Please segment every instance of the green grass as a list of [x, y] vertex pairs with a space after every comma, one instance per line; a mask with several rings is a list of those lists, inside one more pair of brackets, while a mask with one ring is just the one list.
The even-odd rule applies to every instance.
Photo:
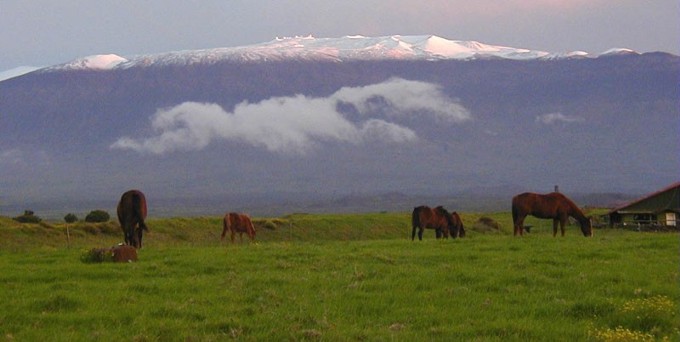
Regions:
[[[220, 218], [189, 218], [153, 219], [137, 264], [83, 263], [79, 258], [90, 248], [111, 246], [123, 237], [115, 224], [86, 225], [80, 223], [69, 227], [69, 242], [62, 224], [22, 225], [0, 217], [0, 340], [126, 340], [149, 341], [186, 340], [214, 341], [231, 340], [440, 340], [515, 341], [663, 339], [680, 340], [678, 306], [680, 298], [677, 234], [653, 234], [614, 230], [597, 230], [593, 238], [583, 238], [578, 227], [569, 226], [566, 237], [553, 238], [549, 221], [528, 223], [537, 227], [532, 234], [519, 238], [512, 237], [509, 213], [484, 214], [500, 223], [502, 231], [484, 234], [470, 230], [465, 239], [437, 241], [428, 229], [422, 242], [410, 240], [409, 213], [382, 213], [354, 215], [292, 215], [280, 218], [256, 218], [258, 243], [219, 243]], [[471, 227], [482, 214], [462, 214], [467, 227]]]

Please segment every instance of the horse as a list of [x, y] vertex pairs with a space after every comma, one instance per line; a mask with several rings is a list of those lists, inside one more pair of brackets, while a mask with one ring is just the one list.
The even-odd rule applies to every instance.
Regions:
[[465, 237], [465, 230], [461, 219], [458, 213], [457, 212], [453, 212], [450, 214], [450, 218], [449, 229], [453, 238], [460, 237], [460, 238]]
[[523, 235], [523, 223], [526, 216], [531, 215], [538, 218], [545, 219], [553, 219], [553, 236], [556, 236], [558, 223], [559, 223], [562, 237], [565, 233], [564, 227], [569, 217], [573, 217], [579, 222], [582, 232], [585, 237], [593, 236], [591, 219], [586, 217], [574, 202], [562, 194], [557, 192], [547, 194], [525, 193], [517, 195], [512, 198], [512, 213], [514, 228], [514, 235]]
[[253, 242], [254, 241], [256, 233], [255, 229], [250, 218], [247, 214], [242, 214], [230, 212], [230, 213], [225, 214], [223, 221], [223, 231], [221, 235], [221, 240], [224, 240], [228, 230], [231, 232], [231, 240], [234, 244], [235, 234], [238, 233], [241, 241], [243, 240], [242, 236], [245, 232]]
[[138, 190], [129, 190], [122, 195], [117, 207], [117, 214], [119, 222], [124, 233], [125, 244], [138, 248], [142, 248], [142, 239], [143, 231], [149, 231], [144, 221], [147, 215], [147, 204], [144, 194]]
[[450, 233], [450, 228], [452, 224], [451, 214], [441, 206], [439, 206], [433, 209], [425, 206], [414, 207], [412, 214], [412, 241], [414, 240], [417, 228], [419, 229], [418, 234], [419, 240], [421, 240], [425, 228], [436, 230], [436, 238], [439, 239], [443, 234], [444, 238], [448, 238]]

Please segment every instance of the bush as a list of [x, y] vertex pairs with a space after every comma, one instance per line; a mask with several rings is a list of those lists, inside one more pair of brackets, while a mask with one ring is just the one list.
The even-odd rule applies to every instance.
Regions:
[[42, 219], [34, 214], [34, 212], [30, 210], [25, 210], [24, 214], [20, 216], [13, 218], [13, 220], [14, 220], [21, 223], [38, 223], [42, 221]]
[[482, 233], [495, 233], [500, 232], [501, 228], [500, 224], [490, 218], [486, 217], [481, 217], [478, 221], [473, 224], [472, 230]]
[[64, 218], [64, 221], [67, 223], [73, 223], [78, 221], [78, 219], [76, 215], [72, 213], [68, 213]]
[[102, 210], [93, 210], [86, 216], [85, 221], [88, 222], [92, 223], [107, 222], [110, 220], [110, 216], [106, 211]]

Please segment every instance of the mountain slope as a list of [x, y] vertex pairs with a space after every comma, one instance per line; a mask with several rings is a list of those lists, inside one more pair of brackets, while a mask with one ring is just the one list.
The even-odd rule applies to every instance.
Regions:
[[[249, 59], [211, 59], [204, 53], [185, 52], [123, 59], [111, 56], [96, 67], [56, 67], [0, 82], [0, 184], [6, 202], [62, 198], [95, 199], [115, 198], [132, 186], [145, 190], [149, 198], [256, 197], [276, 196], [281, 204], [293, 199], [400, 192], [410, 196], [444, 196], [469, 189], [503, 187], [544, 191], [558, 183], [565, 192], [624, 192], [654, 189], [677, 180], [679, 57], [666, 54], [609, 54], [595, 58], [467, 59], [366, 58], [338, 61], [337, 54], [325, 59], [263, 57], [266, 49], [231, 48]], [[459, 48], [426, 36], [422, 41], [391, 40], [406, 51], [427, 51], [432, 56], [455, 55]], [[285, 39], [286, 51], [296, 50], [297, 56], [321, 55], [302, 38], [298, 38], [298, 49]], [[353, 51], [375, 53], [375, 44], [361, 44]], [[472, 44], [475, 51], [494, 48]]]

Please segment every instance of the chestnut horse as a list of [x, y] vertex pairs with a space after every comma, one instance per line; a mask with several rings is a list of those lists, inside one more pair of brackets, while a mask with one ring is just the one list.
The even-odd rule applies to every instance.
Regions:
[[231, 232], [231, 240], [234, 244], [235, 234], [238, 233], [242, 242], [242, 233], [247, 233], [251, 240], [254, 241], [256, 233], [253, 225], [249, 216], [245, 214], [234, 213], [233, 212], [225, 214], [223, 221], [223, 231], [221, 235], [221, 240], [224, 240], [228, 230]]
[[583, 235], [587, 237], [592, 236], [592, 225], [590, 219], [569, 199], [560, 193], [555, 192], [547, 194], [523, 193], [512, 198], [512, 212], [514, 228], [514, 235], [523, 235], [523, 223], [526, 216], [531, 215], [538, 218], [545, 219], [553, 219], [553, 236], [556, 236], [558, 223], [560, 224], [561, 234], [563, 237], [565, 233], [564, 227], [569, 217], [573, 217], [579, 222]]
[[131, 190], [126, 192], [122, 195], [117, 207], [117, 214], [119, 222], [124, 233], [125, 243], [136, 248], [141, 248], [143, 231], [148, 231], [148, 229], [144, 222], [147, 215], [147, 205], [144, 194], [138, 190]]
[[420, 206], [413, 209], [412, 216], [412, 241], [415, 237], [417, 228], [419, 229], [418, 234], [419, 240], [422, 240], [424, 229], [435, 229], [437, 240], [441, 237], [443, 232], [444, 238], [448, 238], [450, 234], [451, 229], [454, 229], [453, 238], [458, 237], [460, 233], [460, 228], [462, 228], [462, 222], [459, 226], [455, 226], [452, 222], [452, 215], [445, 209], [441, 205], [433, 209], [426, 206]]

